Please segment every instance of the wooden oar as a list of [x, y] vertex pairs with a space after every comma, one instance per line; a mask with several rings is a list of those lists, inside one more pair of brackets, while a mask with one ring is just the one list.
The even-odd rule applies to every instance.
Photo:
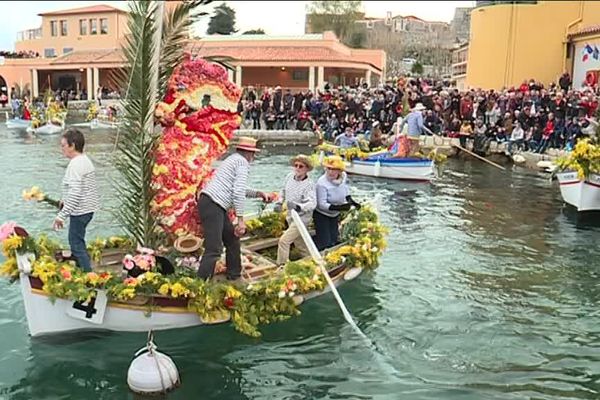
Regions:
[[298, 213], [292, 209], [291, 214], [292, 218], [298, 229], [304, 242], [308, 249], [313, 259], [320, 268], [340, 308], [345, 319], [358, 334], [365, 339], [369, 340], [355, 322], [345, 305], [334, 284], [326, 268], [324, 259], [319, 252], [307, 229], [301, 219]]
[[466, 149], [459, 145], [453, 144], [451, 145], [477, 158], [493, 166], [502, 170], [506, 170], [506, 168], [485, 158], [474, 153]]

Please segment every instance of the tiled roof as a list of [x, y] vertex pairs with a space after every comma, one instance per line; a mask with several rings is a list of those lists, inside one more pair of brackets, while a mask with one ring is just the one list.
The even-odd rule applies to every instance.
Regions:
[[74, 51], [54, 59], [50, 64], [53, 65], [67, 64], [88, 63], [124, 63], [124, 58], [121, 49], [102, 49], [100, 50], [84, 50]]
[[56, 16], [61, 15], [84, 14], [90, 13], [111, 12], [119, 12], [126, 13], [126, 11], [107, 5], [101, 4], [98, 5], [62, 10], [40, 13], [39, 16]]
[[257, 45], [250, 47], [236, 46], [211, 47], [199, 45], [191, 48], [192, 53], [204, 57], [210, 57], [219, 56], [231, 58], [235, 60], [252, 61], [272, 61], [276, 62], [313, 61], [332, 61], [369, 64], [381, 70], [381, 67], [360, 59], [361, 58], [351, 55], [347, 55], [326, 47], [300, 46], [263, 46]]
[[575, 32], [568, 34], [569, 39], [570, 38], [579, 36], [583, 36], [593, 34], [600, 33], [600, 24], [595, 24], [597, 25], [591, 25], [583, 28]]

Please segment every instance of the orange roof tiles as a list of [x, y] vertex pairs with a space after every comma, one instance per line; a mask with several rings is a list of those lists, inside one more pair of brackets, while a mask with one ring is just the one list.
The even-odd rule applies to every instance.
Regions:
[[101, 50], [84, 50], [74, 51], [54, 59], [50, 64], [53, 65], [68, 64], [91, 63], [121, 63], [125, 62], [121, 49], [103, 49]]
[[268, 61], [283, 62], [287, 61], [291, 62], [296, 61], [332, 61], [368, 64], [376, 68], [381, 69], [381, 67], [373, 64], [355, 55], [347, 55], [326, 47], [304, 46], [272, 46], [256, 44], [252, 46], [234, 46], [212, 47], [204, 46], [200, 43], [190, 48], [191, 52], [202, 57], [222, 56], [244, 61]]

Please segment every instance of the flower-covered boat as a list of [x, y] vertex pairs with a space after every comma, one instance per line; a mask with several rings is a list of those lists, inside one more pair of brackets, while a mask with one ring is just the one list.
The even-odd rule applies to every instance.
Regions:
[[[164, 2], [130, 2], [129, 25], [131, 36], [124, 50], [127, 64], [121, 88], [131, 83], [123, 109], [124, 124], [118, 136], [115, 165], [120, 175], [115, 185], [115, 194], [122, 203], [114, 216], [128, 236], [95, 240], [87, 247], [95, 264], [92, 272], [85, 272], [75, 266], [61, 246], [42, 235], [35, 238], [11, 222], [0, 227], [0, 239], [6, 259], [0, 268], [0, 273], [20, 282], [30, 334], [34, 336], [82, 330], [142, 331], [172, 329], [231, 321], [236, 329], [251, 336], [259, 336], [258, 326], [298, 314], [298, 306], [304, 301], [327, 292], [322, 265], [302, 255], [280, 267], [269, 258], [284, 228], [285, 213], [266, 213], [247, 223], [248, 235], [242, 239], [243, 281], [234, 283], [218, 279], [202, 280], [195, 277], [202, 251], [202, 227], [198, 221], [196, 193], [211, 179], [213, 163], [226, 152], [241, 119], [236, 109], [242, 91], [228, 80], [225, 67], [183, 54], [186, 34], [193, 21], [190, 17], [201, 1], [180, 2], [171, 9], [171, 15], [163, 18]], [[340, 227], [343, 243], [327, 251], [324, 258], [325, 268], [336, 285], [355, 278], [363, 271], [375, 268], [385, 245], [384, 232], [375, 210], [366, 205], [359, 210], [349, 210]], [[25, 199], [57, 204], [35, 186], [22, 194]], [[222, 261], [217, 263], [214, 273], [221, 276], [228, 266]], [[161, 36], [147, 25], [163, 23]], [[139, 45], [155, 51], [138, 51]]]
[[600, 210], [600, 146], [591, 143], [589, 139], [579, 140], [572, 152], [565, 158], [557, 160], [558, 168], [562, 171], [557, 174], [561, 194], [564, 201], [572, 206], [576, 207], [578, 211], [587, 211]]
[[[181, 254], [172, 249], [165, 252], [177, 267], [173, 274], [164, 274], [149, 268], [136, 277], [124, 275], [121, 268], [123, 254], [133, 251], [133, 241], [123, 237], [113, 237], [93, 242], [89, 249], [95, 261], [94, 272], [85, 273], [62, 258], [61, 246], [44, 236], [34, 239], [12, 223], [2, 227], [3, 250], [6, 260], [0, 269], [2, 274], [19, 280], [30, 334], [36, 336], [83, 330], [140, 331], [173, 329], [232, 321], [236, 329], [250, 335], [259, 336], [258, 325], [288, 318], [299, 313], [297, 307], [305, 301], [328, 292], [329, 288], [317, 265], [309, 259], [288, 262], [284, 267], [279, 267], [263, 253], [277, 245], [277, 238], [268, 236], [280, 232], [284, 224], [285, 214], [266, 214], [249, 222], [250, 234], [243, 239], [243, 284], [232, 284], [222, 280], [206, 281], [196, 279], [191, 260], [197, 260], [199, 253]], [[385, 244], [384, 230], [378, 222], [376, 213], [368, 206], [348, 213], [340, 228], [344, 243], [328, 251], [325, 256], [326, 268], [336, 286], [355, 278], [364, 271], [375, 268]], [[123, 262], [126, 266], [130, 257], [125, 257]]]
[[323, 144], [318, 147], [325, 154], [336, 154], [342, 156], [346, 161], [346, 172], [352, 174], [393, 179], [419, 181], [431, 181], [435, 176], [435, 166], [436, 162], [435, 158], [403, 157], [392, 157], [390, 153], [386, 150], [371, 152], [366, 152], [362, 151], [357, 148], [343, 149], [333, 145], [327, 144]]

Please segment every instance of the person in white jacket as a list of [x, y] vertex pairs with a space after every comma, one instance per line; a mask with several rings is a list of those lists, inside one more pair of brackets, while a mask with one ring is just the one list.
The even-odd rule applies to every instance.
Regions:
[[303, 155], [299, 155], [291, 159], [291, 161], [294, 171], [286, 176], [278, 202], [276, 202], [275, 211], [281, 211], [284, 201], [287, 206], [287, 212], [286, 219], [288, 223], [288, 228], [280, 238], [278, 243], [277, 264], [282, 265], [286, 263], [289, 259], [290, 247], [293, 242], [298, 249], [306, 250], [306, 247], [300, 234], [299, 230], [291, 216], [291, 210], [297, 211], [303, 223], [307, 225], [316, 206], [316, 192], [315, 185], [308, 175], [308, 172], [314, 168], [309, 157]]

